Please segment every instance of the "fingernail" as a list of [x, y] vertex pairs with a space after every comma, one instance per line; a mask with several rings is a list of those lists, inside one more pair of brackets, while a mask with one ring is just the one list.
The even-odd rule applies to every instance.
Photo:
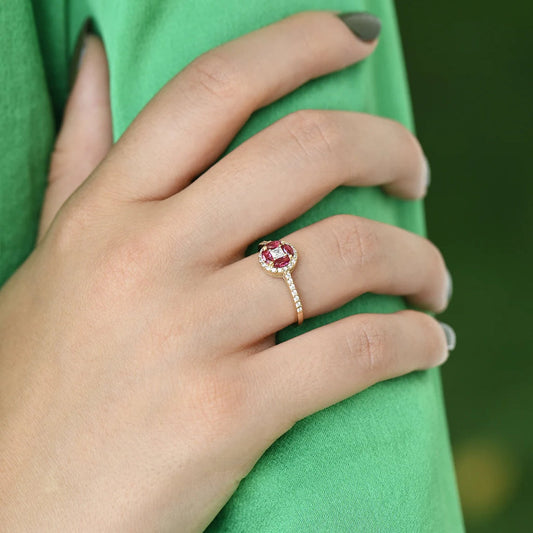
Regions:
[[441, 322], [439, 322], [439, 323], [443, 330], [446, 338], [447, 346], [448, 350], [451, 351], [456, 347], [456, 334], [453, 328], [449, 325], [445, 323]]
[[353, 34], [363, 41], [368, 42], [377, 38], [381, 29], [381, 22], [379, 18], [367, 12], [348, 12], [337, 15], [346, 24]]
[[431, 168], [428, 160], [426, 156], [424, 155], [425, 164], [426, 170], [425, 179], [425, 183], [426, 189], [428, 188], [431, 182]]
[[69, 88], [72, 89], [76, 79], [86, 48], [86, 41], [87, 35], [91, 32], [92, 24], [92, 18], [87, 18], [81, 28], [79, 33], [69, 67]]
[[446, 289], [447, 301], [448, 303], [451, 299], [453, 292], [453, 280], [450, 272], [447, 269], [446, 273], [447, 277], [447, 287]]

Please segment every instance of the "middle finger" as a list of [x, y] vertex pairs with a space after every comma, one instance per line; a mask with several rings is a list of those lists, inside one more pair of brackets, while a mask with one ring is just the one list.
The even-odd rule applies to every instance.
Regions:
[[183, 222], [182, 214], [194, 206], [195, 211], [190, 218], [198, 249], [203, 249], [203, 260], [210, 264], [232, 262], [238, 253], [242, 253], [249, 243], [295, 219], [339, 185], [362, 186], [382, 185], [387, 192], [405, 198], [419, 198], [426, 192], [427, 164], [418, 140], [403, 125], [391, 120], [357, 112], [306, 110], [290, 114], [265, 129], [238, 147], [210, 169], [183, 192], [162, 202], [163, 217], [169, 221], [171, 230]]

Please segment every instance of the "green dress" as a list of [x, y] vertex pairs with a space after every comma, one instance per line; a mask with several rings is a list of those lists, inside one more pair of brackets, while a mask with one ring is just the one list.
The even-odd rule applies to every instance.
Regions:
[[[312, 9], [333, 9], [339, 11], [369, 11], [382, 18], [383, 28], [377, 52], [360, 64], [311, 82], [285, 98], [254, 114], [229, 149], [284, 115], [299, 108], [358, 110], [389, 117], [413, 128], [409, 97], [394, 9], [390, 0], [271, 0], [263, 2], [248, 0], [16, 0], [0, 2], [0, 121], [0, 284], [16, 269], [33, 248], [49, 156], [68, 90], [68, 65], [81, 23], [90, 14], [104, 40], [110, 67], [114, 134], [117, 139], [144, 105], [164, 83], [199, 54], [219, 44], [295, 12]], [[207, 531], [248, 532], [461, 532], [463, 527], [450, 450], [439, 371], [433, 369], [384, 382], [300, 421], [267, 450]], [[276, 236], [337, 213], [353, 213], [424, 233], [423, 204], [418, 201], [403, 201], [385, 195], [379, 188], [339, 188]], [[392, 312], [406, 306], [402, 298], [365, 294], [334, 312], [306, 320], [301, 328], [290, 327], [279, 334], [279, 341], [356, 312]]]

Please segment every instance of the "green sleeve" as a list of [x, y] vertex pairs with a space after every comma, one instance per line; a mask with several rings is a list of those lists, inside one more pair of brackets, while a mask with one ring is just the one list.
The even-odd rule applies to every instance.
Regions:
[[[358, 110], [389, 117], [413, 128], [409, 97], [394, 10], [390, 0], [272, 0], [261, 2], [250, 0], [56, 0], [22, 0], [0, 6], [0, 43], [2, 47], [1, 67], [13, 68], [22, 78], [16, 82], [8, 79], [0, 103], [10, 108], [7, 122], [3, 116], [0, 137], [3, 152], [10, 152], [0, 178], [0, 220], [2, 227], [1, 282], [25, 258], [33, 242], [46, 169], [46, 156], [53, 140], [52, 119], [60, 116], [66, 95], [68, 61], [84, 16], [92, 15], [105, 42], [111, 72], [111, 94], [115, 139], [120, 135], [144, 105], [164, 83], [199, 54], [219, 44], [295, 12], [309, 9], [362, 10], [377, 14], [384, 24], [377, 51], [361, 64], [306, 84], [294, 93], [254, 114], [229, 149], [288, 113], [303, 108]], [[463, 527], [452, 463], [439, 372], [432, 369], [385, 382], [300, 421], [268, 449], [207, 530], [214, 532], [417, 532], [461, 532]], [[393, 224], [421, 234], [425, 232], [422, 202], [395, 200], [375, 188], [339, 188], [301, 217], [275, 234], [279, 235], [338, 213], [351, 213]], [[306, 320], [300, 328], [290, 327], [278, 334], [280, 341], [345, 316], [361, 312], [390, 312], [406, 307], [402, 298], [365, 294], [334, 312]], [[8, 38], [19, 44], [5, 46], [6, 30], [15, 19], [19, 30]], [[48, 95], [45, 86], [43, 66], [47, 77]]]

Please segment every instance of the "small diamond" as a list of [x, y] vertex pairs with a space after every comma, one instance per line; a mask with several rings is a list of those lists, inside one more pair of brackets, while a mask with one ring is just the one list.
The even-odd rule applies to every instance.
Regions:
[[273, 260], [279, 259], [280, 258], [285, 257], [286, 254], [285, 253], [281, 248], [282, 247], [278, 247], [271, 250], [270, 249], [270, 254]]

